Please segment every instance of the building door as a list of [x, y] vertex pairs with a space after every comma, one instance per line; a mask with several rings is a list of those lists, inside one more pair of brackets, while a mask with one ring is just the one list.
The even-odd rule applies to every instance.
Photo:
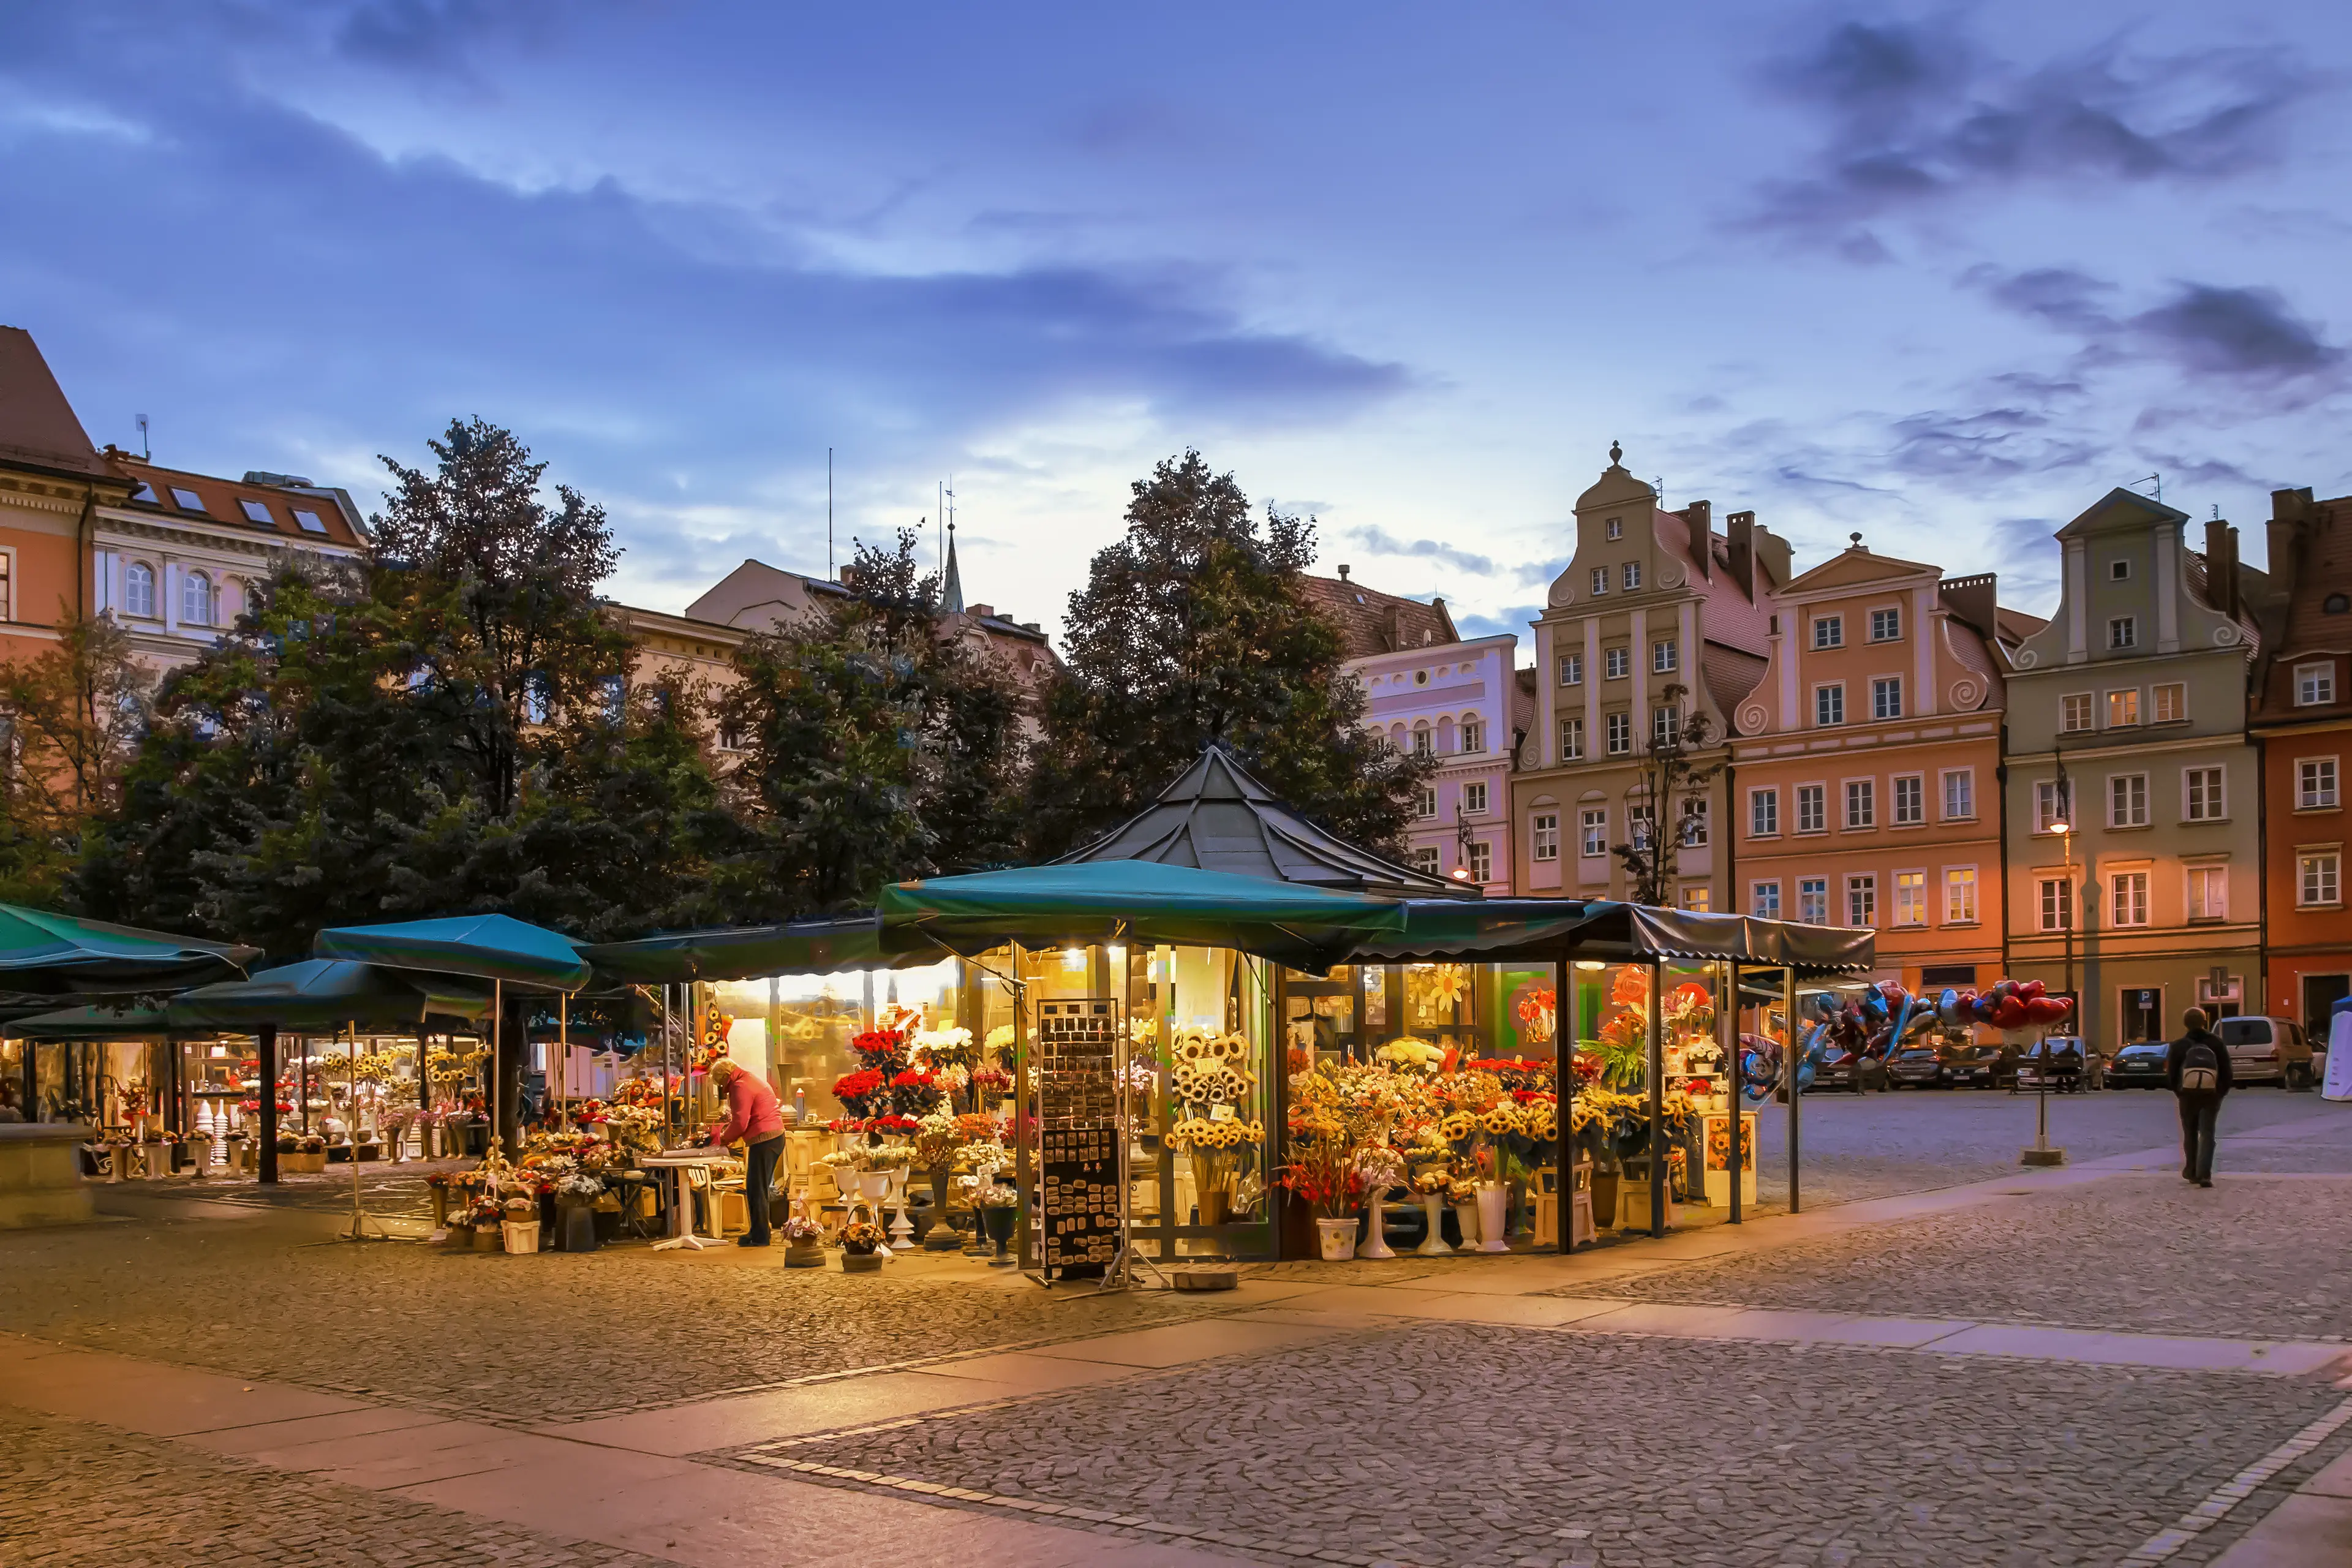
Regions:
[[2119, 992], [2120, 1044], [2166, 1039], [2164, 997], [2164, 987], [2126, 987]]
[[2332, 974], [2306, 974], [2302, 977], [2303, 1009], [2301, 1021], [2306, 1031], [2324, 1044], [2332, 1026], [2330, 1010], [2335, 1003], [2352, 992], [2352, 974], [2336, 973]]

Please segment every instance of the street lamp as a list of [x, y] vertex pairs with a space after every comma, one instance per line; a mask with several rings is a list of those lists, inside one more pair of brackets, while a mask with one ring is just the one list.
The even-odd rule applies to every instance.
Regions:
[[[2072, 855], [2072, 813], [2071, 783], [2060, 758], [2056, 784], [2056, 816], [2047, 826], [2061, 837], [2065, 894], [2060, 912], [2063, 935], [2066, 994], [2071, 1001], [2074, 996], [2074, 931], [2079, 897], [2074, 882]], [[2053, 1058], [2046, 1031], [2040, 1043], [2042, 1053], [2037, 1071], [2037, 1134], [2034, 1147], [2021, 1152], [2021, 1163], [2030, 1166], [2051, 1166], [2063, 1163], [2064, 1150], [2052, 1147], [2048, 1139], [2047, 1100]], [[2079, 1031], [2079, 1005], [2074, 1012]], [[2084, 1053], [2087, 1068], [2087, 1043]]]

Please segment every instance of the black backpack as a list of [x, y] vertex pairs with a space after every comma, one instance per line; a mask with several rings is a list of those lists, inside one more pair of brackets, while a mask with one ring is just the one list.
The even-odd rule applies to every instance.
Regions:
[[2220, 1062], [2213, 1050], [2202, 1040], [2191, 1039], [2183, 1056], [2179, 1089], [2185, 1093], [2210, 1093], [2219, 1087]]

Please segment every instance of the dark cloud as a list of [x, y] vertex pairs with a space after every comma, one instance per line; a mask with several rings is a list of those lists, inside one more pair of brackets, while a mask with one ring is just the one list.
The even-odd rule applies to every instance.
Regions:
[[2281, 50], [2227, 49], [2177, 56], [2133, 56], [2116, 44], [2026, 69], [1992, 57], [1955, 19], [1918, 22], [1843, 22], [1811, 35], [1764, 73], [1769, 88], [1824, 121], [1822, 142], [1801, 174], [1769, 184], [1756, 220], [1866, 261], [1885, 258], [1885, 247], [1868, 225], [1974, 192], [2039, 183], [2086, 186], [2113, 182], [2210, 182], [2274, 162], [2284, 117], [2312, 91], [2315, 79]]
[[2011, 273], [1978, 266], [1962, 277], [2000, 307], [2080, 340], [2085, 367], [2132, 360], [2159, 360], [2196, 374], [2226, 376], [2253, 383], [2332, 384], [2345, 369], [2346, 350], [2328, 341], [2320, 326], [2297, 315], [2279, 290], [2259, 287], [2230, 287], [2194, 281], [2176, 283], [2164, 301], [2136, 313], [2119, 314], [2109, 300], [2119, 291], [2115, 284], [2068, 268], [2038, 268]]
[[1969, 413], [1926, 412], [1897, 419], [1889, 427], [1891, 443], [1885, 460], [1894, 472], [1922, 479], [1993, 479], [2080, 468], [2096, 454], [2091, 444], [2048, 433], [2052, 421], [2043, 414], [2023, 406], [2005, 406]]
[[1349, 536], [1374, 555], [1433, 559], [1461, 571], [1487, 574], [1496, 572], [1496, 563], [1489, 557], [1432, 540], [1402, 540], [1377, 527], [1361, 527], [1349, 530]]

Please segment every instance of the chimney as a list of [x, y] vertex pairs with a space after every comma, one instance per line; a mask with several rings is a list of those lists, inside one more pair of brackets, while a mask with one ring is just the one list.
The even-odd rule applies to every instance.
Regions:
[[1711, 500], [1700, 500], [1690, 503], [1677, 513], [1687, 523], [1690, 556], [1702, 578], [1712, 580], [1712, 527]]
[[969, 614], [977, 618], [993, 617], [997, 613], [993, 605], [986, 604], [976, 604], [969, 606]]
[[1751, 510], [1728, 514], [1727, 518], [1728, 569], [1731, 578], [1751, 602], [1756, 598], [1754, 531], [1755, 514]]
[[1759, 585], [1759, 593], [1776, 590], [1785, 585], [1791, 578], [1792, 550], [1789, 542], [1772, 533], [1768, 527], [1759, 526], [1753, 530], [1753, 546], [1760, 571]]
[[2234, 619], [2241, 614], [2236, 531], [2228, 521], [2216, 518], [2205, 523], [2205, 545], [2209, 603], [2216, 609]]
[[1349, 580], [1349, 564], [1342, 563], [1337, 567], [1339, 579], [1344, 583]]
[[2273, 490], [2272, 495], [2273, 512], [2266, 530], [2267, 574], [2275, 587], [2284, 590], [2299, 566], [2297, 548], [2315, 510], [2311, 488]]

